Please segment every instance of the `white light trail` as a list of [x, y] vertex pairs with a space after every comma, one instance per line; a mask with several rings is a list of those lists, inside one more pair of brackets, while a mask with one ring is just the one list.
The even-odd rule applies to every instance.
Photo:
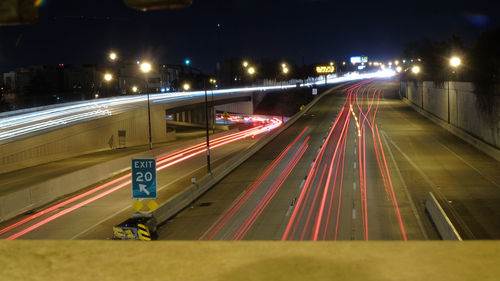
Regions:
[[[2, 115], [9, 115], [0, 119], [0, 142], [32, 133], [75, 124], [79, 122], [86, 121], [106, 116], [115, 115], [122, 112], [144, 106], [147, 99], [146, 95], [108, 98], [89, 101], [76, 102], [45, 107], [41, 110], [24, 113], [26, 110], [13, 111]], [[341, 77], [336, 77], [336, 75], [329, 75], [327, 78], [327, 84], [333, 84], [362, 79], [393, 77], [396, 73], [391, 69], [386, 69], [378, 72], [361, 74], [357, 73], [350, 73]], [[162, 103], [189, 99], [204, 96], [205, 91], [188, 91], [186, 92], [177, 92], [150, 94], [150, 100], [154, 103]], [[266, 91], [296, 88], [296, 84], [291, 85], [284, 85], [225, 89], [209, 90], [210, 95], [221, 95], [260, 91]], [[314, 82], [300, 84], [299, 87], [306, 87], [325, 84], [325, 79], [322, 77]]]

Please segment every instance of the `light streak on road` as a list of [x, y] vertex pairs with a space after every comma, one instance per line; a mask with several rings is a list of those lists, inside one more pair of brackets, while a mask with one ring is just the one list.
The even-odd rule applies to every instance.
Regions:
[[208, 229], [204, 231], [198, 240], [212, 240], [221, 230], [226, 224], [242, 207], [268, 177], [270, 174], [283, 159], [302, 136], [306, 133], [309, 128], [305, 127], [299, 134], [273, 161], [257, 179], [242, 192], [222, 214], [212, 223]]
[[[147, 95], [107, 98], [90, 101], [74, 102], [8, 112], [0, 114], [0, 141], [6, 141], [10, 139], [48, 130], [54, 129], [104, 117], [118, 114], [128, 110], [140, 108], [146, 105]], [[202, 97], [205, 95], [205, 91], [189, 91], [187, 92], [177, 92], [150, 94], [150, 100], [154, 103], [165, 103]], [[340, 77], [333, 75], [327, 78], [327, 83], [330, 84], [365, 79], [389, 77], [395, 74], [393, 71], [387, 70], [371, 73], [365, 73], [363, 74], [353, 73]], [[210, 90], [208, 94], [216, 96], [259, 91], [267, 91], [296, 88], [298, 85], [291, 85], [237, 88], [229, 89]], [[299, 84], [299, 87], [309, 87], [315, 85], [323, 85], [325, 81], [320, 79], [314, 82]]]
[[[56, 212], [48, 217], [6, 238], [8, 240], [15, 239], [32, 231], [64, 215], [101, 198], [111, 193], [131, 184], [130, 174], [129, 173], [104, 184], [52, 206], [37, 212], [0, 230], [0, 235], [22, 226], [38, 218], [51, 213]], [[281, 125], [282, 121], [277, 118], [272, 118], [268, 124], [259, 126], [253, 128], [217, 138], [212, 140], [211, 150], [235, 141], [265, 133]], [[206, 152], [206, 148], [205, 143], [201, 143], [157, 159], [157, 172], [188, 159]], [[94, 196], [74, 205], [67, 207], [70, 204], [74, 203], [92, 195]], [[68, 208], [60, 211], [64, 207]], [[100, 191], [102, 193], [94, 194]]]
[[[281, 239], [285, 240], [300, 239], [316, 240], [339, 239], [339, 224], [342, 216], [348, 216], [341, 213], [347, 138], [349, 136], [350, 120], [354, 121], [356, 128], [355, 147], [358, 152], [355, 158], [354, 169], [359, 171], [359, 184], [358, 197], [360, 201], [361, 215], [363, 230], [362, 236], [364, 240], [370, 240], [369, 219], [368, 192], [377, 193], [378, 186], [367, 179], [367, 154], [372, 152], [377, 160], [375, 164], [379, 168], [381, 182], [383, 182], [386, 198], [391, 202], [401, 235], [401, 239], [406, 241], [407, 237], [391, 177], [378, 131], [378, 127], [375, 122], [380, 102], [381, 90], [376, 88], [376, 81], [370, 80], [358, 83], [346, 88], [342, 92], [346, 93], [346, 100], [329, 131], [326, 138], [309, 171], [287, 224]], [[374, 149], [367, 152], [367, 133], [372, 134]], [[352, 224], [356, 220], [355, 209], [353, 205]], [[352, 190], [356, 190], [354, 182]], [[333, 223], [333, 227], [328, 226]]]

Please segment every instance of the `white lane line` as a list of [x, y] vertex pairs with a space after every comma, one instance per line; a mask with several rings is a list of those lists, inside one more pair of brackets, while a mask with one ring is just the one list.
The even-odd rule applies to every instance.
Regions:
[[[382, 138], [383, 139], [396, 170], [397, 173], [403, 186], [403, 188], [408, 199], [410, 203], [411, 208], [417, 220], [417, 222], [422, 233], [425, 239], [427, 240], [429, 239], [419, 215], [413, 199], [410, 193], [403, 177], [397, 164], [395, 160], [395, 158], [389, 145], [387, 140], [389, 137], [389, 139], [394, 146], [402, 153], [402, 151], [395, 144], [386, 133], [384, 130], [381, 130]], [[407, 160], [411, 161], [408, 156]], [[407, 157], [406, 155], [403, 156]], [[420, 173], [423, 174], [423, 172]]]
[[355, 156], [357, 152], [357, 148], [355, 146], [354, 151]]
[[354, 162], [354, 169], [356, 169], [356, 162]]
[[[410, 157], [405, 153], [404, 153], [400, 147], [396, 145], [392, 139], [381, 129], [382, 137], [386, 136], [387, 138], [408, 162], [422, 177], [428, 184], [432, 189], [436, 196], [441, 199], [448, 201], [445, 195], [441, 192], [439, 187], [424, 173], [420, 167], [418, 167], [416, 163], [412, 161]], [[470, 230], [469, 226], [465, 223], [461, 217], [453, 207], [448, 208], [456, 220], [458, 224], [460, 224], [464, 231], [471, 237], [475, 237], [474, 233]]]
[[288, 217], [291, 213], [292, 210], [294, 206], [293, 205], [289, 206], [289, 207], [287, 211], [285, 216]]
[[353, 191], [356, 191], [356, 182], [353, 182]]
[[356, 219], [356, 209], [353, 208], [352, 211], [352, 219]]
[[[72, 240], [76, 239], [87, 232], [101, 224], [119, 214], [123, 212], [132, 207], [131, 205], [128, 206], [116, 212], [100, 221], [86, 229], [70, 238], [70, 240]], [[169, 186], [177, 182], [190, 174], [196, 172], [201, 169], [205, 169], [207, 165], [203, 165], [203, 166], [195, 170], [189, 172], [166, 185], [163, 186], [157, 189], [160, 191]]]
[[299, 187], [299, 190], [302, 189], [305, 183], [306, 179], [303, 179]]
[[481, 172], [480, 170], [476, 168], [459, 155], [442, 143], [440, 141], [436, 140], [438, 143], [463, 162], [479, 174], [484, 178], [490, 182], [494, 185], [498, 187], [500, 187], [500, 185], [497, 183], [492, 179], [482, 173]]

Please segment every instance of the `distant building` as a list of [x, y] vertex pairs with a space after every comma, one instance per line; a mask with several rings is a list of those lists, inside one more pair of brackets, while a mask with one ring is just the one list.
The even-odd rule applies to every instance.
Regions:
[[[61, 102], [65, 102], [90, 99], [100, 97], [108, 97], [122, 95], [146, 93], [146, 75], [141, 72], [136, 62], [128, 62], [124, 61], [113, 65], [101, 65], [89, 64], [81, 66], [66, 65], [62, 64], [56, 65], [37, 65], [19, 68], [1, 75], [2, 93], [9, 93], [15, 96], [20, 103], [17, 107], [30, 107]], [[147, 74], [148, 81], [147, 86], [147, 92], [165, 92], [173, 90], [178, 79], [181, 67], [173, 65], [162, 64], [154, 66], [152, 71]], [[108, 82], [103, 77], [108, 73], [112, 75], [112, 79]]]

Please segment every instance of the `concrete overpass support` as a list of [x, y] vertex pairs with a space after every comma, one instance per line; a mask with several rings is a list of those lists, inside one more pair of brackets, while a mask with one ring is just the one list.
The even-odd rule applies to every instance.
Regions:
[[254, 112], [254, 105], [252, 100], [248, 101], [237, 102], [228, 104], [219, 105], [215, 107], [216, 111], [220, 111], [234, 113], [249, 114], [253, 114]]
[[[165, 115], [166, 123], [170, 128], [183, 127], [197, 127], [204, 128], [206, 124], [205, 123], [205, 104], [198, 104], [192, 106], [179, 108], [169, 109], [165, 110], [164, 115]], [[215, 112], [213, 106], [208, 106], [209, 114], [209, 126], [211, 129], [215, 122]]]
[[[141, 145], [146, 145], [149, 141], [147, 107], [78, 124], [4, 144], [0, 146], [0, 173], [7, 172], [80, 155], [94, 152]], [[175, 132], [167, 132], [165, 113], [161, 106], [152, 106], [151, 111], [152, 134], [153, 143], [162, 142], [175, 139]]]

